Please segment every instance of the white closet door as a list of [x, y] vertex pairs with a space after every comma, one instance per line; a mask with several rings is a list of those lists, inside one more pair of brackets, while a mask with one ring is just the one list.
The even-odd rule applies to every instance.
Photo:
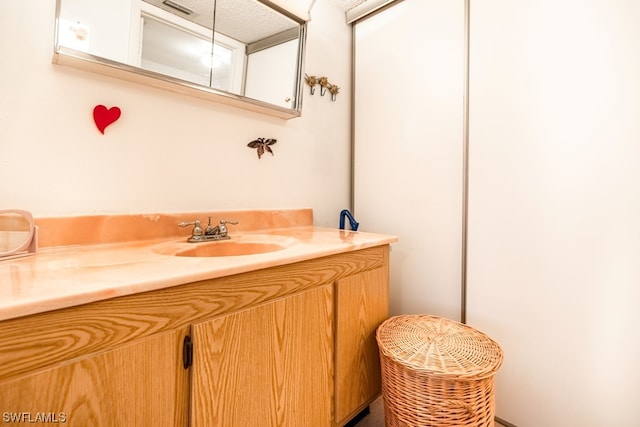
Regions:
[[361, 230], [397, 234], [401, 240], [392, 246], [390, 264], [391, 313], [427, 313], [460, 319], [460, 297], [462, 195], [464, 0], [405, 0], [355, 25], [355, 216], [361, 224]]
[[520, 427], [634, 427], [640, 425], [640, 309], [640, 25], [640, 3], [634, 0], [484, 0], [471, 2], [470, 180], [468, 274], [468, 323], [488, 333], [505, 348], [504, 365], [497, 375], [497, 415]]

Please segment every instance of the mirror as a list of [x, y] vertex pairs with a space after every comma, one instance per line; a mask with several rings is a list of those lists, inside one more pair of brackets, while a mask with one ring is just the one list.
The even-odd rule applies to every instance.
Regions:
[[0, 210], [0, 259], [14, 258], [35, 253], [36, 249], [37, 240], [36, 236], [38, 227], [34, 225], [32, 216], [29, 212], [21, 210]]
[[306, 29], [305, 21], [265, 0], [58, 0], [54, 63], [76, 66], [110, 75], [211, 99], [284, 118], [291, 118], [300, 116], [302, 86], [302, 66]]

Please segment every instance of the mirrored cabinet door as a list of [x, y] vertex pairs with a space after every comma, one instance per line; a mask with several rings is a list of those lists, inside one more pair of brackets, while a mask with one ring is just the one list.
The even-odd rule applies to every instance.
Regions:
[[211, 86], [211, 59], [212, 51], [211, 34], [205, 35], [206, 31], [196, 32], [189, 31], [172, 23], [149, 14], [143, 14], [141, 18], [140, 47], [136, 58], [141, 68], [204, 86]]
[[[297, 75], [299, 57], [298, 53], [301, 47], [301, 29], [299, 23], [285, 15], [256, 0], [216, 0], [214, 46], [225, 46], [231, 41], [235, 42], [235, 48], [243, 59], [244, 65], [241, 85], [230, 90], [237, 94], [289, 108], [295, 107]], [[225, 72], [224, 69], [214, 68], [213, 77]], [[250, 26], [244, 25], [248, 21], [256, 24]]]

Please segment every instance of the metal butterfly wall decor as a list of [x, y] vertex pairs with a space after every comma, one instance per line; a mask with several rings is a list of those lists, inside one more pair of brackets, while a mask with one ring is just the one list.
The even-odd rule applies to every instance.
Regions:
[[266, 151], [274, 155], [271, 147], [269, 147], [277, 142], [277, 139], [268, 138], [270, 139], [261, 138], [257, 138], [257, 139], [248, 143], [247, 146], [251, 148], [256, 148], [258, 157], [260, 159], [264, 153]]

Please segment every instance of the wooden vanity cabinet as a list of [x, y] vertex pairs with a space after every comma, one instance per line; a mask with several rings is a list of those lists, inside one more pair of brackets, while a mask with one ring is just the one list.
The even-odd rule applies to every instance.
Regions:
[[[372, 332], [388, 311], [388, 249], [387, 245], [142, 293], [140, 293], [0, 322], [0, 413], [29, 413], [29, 417], [64, 415], [67, 425], [113, 426], [118, 425], [155, 426], [328, 426], [342, 425], [379, 394], [379, 367]], [[184, 369], [185, 339], [188, 335], [192, 344], [192, 366]]]

